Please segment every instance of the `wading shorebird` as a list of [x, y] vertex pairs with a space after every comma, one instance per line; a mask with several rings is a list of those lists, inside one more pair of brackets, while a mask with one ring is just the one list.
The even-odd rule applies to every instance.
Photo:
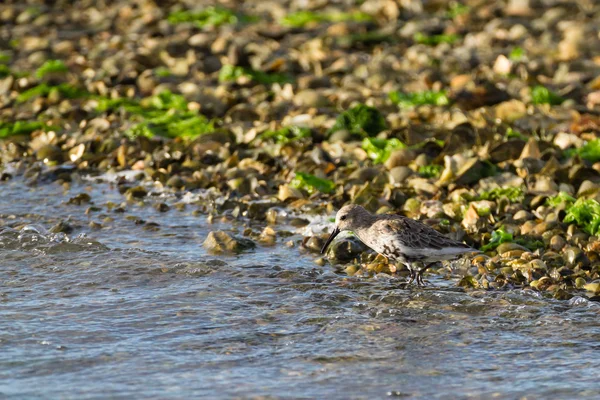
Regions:
[[[419, 286], [424, 285], [422, 274], [436, 262], [455, 259], [466, 253], [479, 253], [479, 251], [461, 242], [449, 238], [432, 228], [418, 221], [403, 216], [385, 214], [373, 215], [359, 205], [346, 205], [337, 212], [334, 229], [320, 252], [325, 253], [329, 245], [338, 234], [343, 231], [351, 231], [367, 246], [389, 259], [402, 264], [406, 266], [410, 273], [409, 285], [415, 280]], [[421, 263], [422, 268], [415, 268]]]

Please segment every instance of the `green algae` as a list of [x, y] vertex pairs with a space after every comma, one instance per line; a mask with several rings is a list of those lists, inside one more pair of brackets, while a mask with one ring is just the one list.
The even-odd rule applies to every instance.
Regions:
[[384, 117], [377, 109], [363, 104], [359, 104], [343, 112], [337, 117], [334, 125], [329, 129], [328, 134], [341, 130], [345, 130], [351, 133], [365, 137], [376, 135], [387, 128], [387, 125]]
[[302, 190], [306, 190], [309, 194], [313, 194], [317, 192], [317, 191], [322, 193], [329, 194], [334, 191], [336, 186], [334, 182], [330, 180], [318, 177], [314, 175], [307, 173], [300, 172], [296, 172], [293, 180], [291, 181], [290, 186], [297, 189]]
[[411, 93], [407, 93], [396, 91], [389, 93], [389, 98], [393, 103], [405, 108], [423, 105], [445, 106], [450, 104], [451, 102], [445, 91], [424, 91]]

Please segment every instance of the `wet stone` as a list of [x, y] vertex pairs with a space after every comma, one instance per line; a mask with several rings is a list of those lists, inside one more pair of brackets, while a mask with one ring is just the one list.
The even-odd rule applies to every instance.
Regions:
[[162, 212], [166, 212], [170, 210], [170, 206], [163, 202], [162, 202], [154, 205], [154, 207], [157, 211]]
[[211, 231], [203, 243], [204, 248], [213, 253], [236, 253], [255, 248], [256, 246], [252, 240], [233, 236], [223, 231]]
[[74, 228], [68, 223], [64, 221], [61, 221], [55, 225], [51, 227], [49, 231], [52, 233], [64, 233], [68, 234], [72, 232], [73, 232]]
[[89, 194], [85, 193], [81, 193], [69, 199], [67, 203], [69, 204], [80, 205], [88, 203], [91, 201], [91, 197]]
[[140, 199], [146, 196], [147, 196], [148, 193], [144, 187], [140, 186], [137, 186], [130, 188], [125, 191], [126, 198], [129, 200], [136, 199]]
[[328, 256], [333, 259], [337, 261], [349, 261], [358, 258], [361, 254], [369, 249], [358, 239], [354, 237], [348, 237], [336, 241], [332, 243], [328, 252]]
[[573, 265], [581, 258], [583, 254], [582, 250], [577, 247], [572, 246], [567, 248], [564, 251], [563, 256], [567, 265]]
[[185, 182], [184, 181], [180, 176], [176, 175], [171, 177], [166, 181], [166, 185], [169, 187], [175, 188], [179, 189], [185, 186]]
[[311, 236], [313, 237], [306, 238], [303, 241], [303, 247], [313, 252], [320, 252], [322, 248], [325, 243], [325, 240], [320, 237], [316, 236]]
[[58, 146], [52, 145], [47, 145], [40, 148], [36, 153], [36, 158], [41, 161], [48, 162], [63, 162], [63, 154], [61, 150]]

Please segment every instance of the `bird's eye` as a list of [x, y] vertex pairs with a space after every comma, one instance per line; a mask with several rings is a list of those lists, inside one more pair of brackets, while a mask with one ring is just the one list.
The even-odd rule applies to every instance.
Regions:
[[341, 215], [340, 220], [346, 220], [347, 216], [345, 215], [343, 216], [342, 217]]

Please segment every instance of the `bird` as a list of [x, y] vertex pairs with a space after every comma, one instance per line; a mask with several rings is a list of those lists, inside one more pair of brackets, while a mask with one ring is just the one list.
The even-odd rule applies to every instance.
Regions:
[[[342, 207], [336, 214], [335, 227], [320, 252], [324, 255], [328, 247], [338, 234], [343, 231], [351, 231], [366, 245], [388, 259], [406, 266], [410, 273], [409, 284], [416, 280], [417, 286], [425, 286], [422, 274], [436, 262], [455, 259], [467, 253], [478, 253], [481, 252], [461, 242], [449, 238], [429, 226], [405, 216], [388, 214], [373, 215], [362, 206], [351, 204]], [[421, 264], [421, 268], [416, 267]]]

